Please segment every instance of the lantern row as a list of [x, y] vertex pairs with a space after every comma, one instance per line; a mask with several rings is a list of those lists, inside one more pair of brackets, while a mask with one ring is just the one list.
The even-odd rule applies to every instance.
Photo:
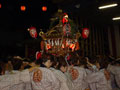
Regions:
[[[20, 8], [21, 11], [26, 11], [26, 6], [25, 5], [21, 5]], [[47, 6], [42, 6], [41, 10], [42, 8], [42, 11], [47, 11]], [[0, 10], [2, 8], [2, 4], [0, 2]]]

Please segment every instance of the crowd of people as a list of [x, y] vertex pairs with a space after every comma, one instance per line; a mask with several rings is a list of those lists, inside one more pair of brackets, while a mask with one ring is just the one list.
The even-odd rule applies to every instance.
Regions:
[[2, 59], [0, 62], [0, 90], [120, 90], [120, 59], [117, 59], [105, 56], [98, 55], [93, 57], [82, 57], [76, 52], [72, 53], [69, 53], [69, 55], [63, 56], [60, 55], [58, 56], [53, 55], [45, 53], [43, 54], [42, 55], [40, 59], [36, 60], [35, 57], [27, 58], [23, 59], [18, 56], [13, 57], [5, 59]]

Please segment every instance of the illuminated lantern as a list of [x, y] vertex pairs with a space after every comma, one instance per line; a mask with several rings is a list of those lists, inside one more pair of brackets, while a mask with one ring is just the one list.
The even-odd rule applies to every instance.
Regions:
[[2, 8], [2, 4], [0, 2], [0, 8]]
[[36, 60], [40, 59], [42, 55], [41, 56], [41, 52], [37, 51], [36, 54]]
[[83, 28], [82, 32], [82, 36], [84, 39], [88, 38], [90, 32], [88, 28]]
[[42, 11], [47, 11], [47, 7], [45, 6], [43, 6], [42, 9]]
[[37, 38], [37, 32], [35, 27], [30, 27], [28, 30], [32, 38]]
[[22, 6], [20, 7], [21, 11], [25, 11], [26, 9], [26, 7], [24, 6]]

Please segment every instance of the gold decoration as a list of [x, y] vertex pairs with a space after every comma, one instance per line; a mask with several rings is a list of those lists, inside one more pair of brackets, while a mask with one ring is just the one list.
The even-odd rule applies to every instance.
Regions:
[[[59, 24], [58, 24], [54, 27], [50, 29], [50, 30], [45, 33], [41, 31], [39, 34], [42, 38], [44, 42], [44, 44], [45, 46], [43, 47], [46, 47], [45, 50], [42, 51], [47, 51], [49, 53], [61, 55], [65, 55], [66, 54], [74, 51], [79, 49], [79, 45], [78, 45], [79, 43], [75, 41], [79, 41], [78, 40], [81, 35], [80, 32], [77, 32], [75, 35], [75, 37], [70, 35], [68, 36], [64, 36], [63, 30], [63, 26], [61, 22], [60, 23], [61, 19], [59, 22]], [[49, 47], [46, 46], [48, 46], [49, 44]]]

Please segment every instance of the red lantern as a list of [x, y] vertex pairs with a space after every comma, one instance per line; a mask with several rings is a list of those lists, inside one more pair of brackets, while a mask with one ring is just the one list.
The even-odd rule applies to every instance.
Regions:
[[30, 27], [28, 30], [32, 38], [36, 38], [37, 36], [37, 32], [35, 27]]
[[40, 59], [41, 57], [41, 52], [37, 51], [36, 54], [36, 60]]
[[47, 7], [45, 6], [43, 6], [42, 9], [42, 11], [47, 11]]
[[22, 6], [20, 7], [21, 11], [25, 11], [26, 10], [26, 6]]
[[2, 8], [2, 4], [0, 2], [0, 8]]
[[86, 39], [87, 38], [88, 38], [90, 32], [88, 28], [83, 28], [82, 33], [82, 37]]

